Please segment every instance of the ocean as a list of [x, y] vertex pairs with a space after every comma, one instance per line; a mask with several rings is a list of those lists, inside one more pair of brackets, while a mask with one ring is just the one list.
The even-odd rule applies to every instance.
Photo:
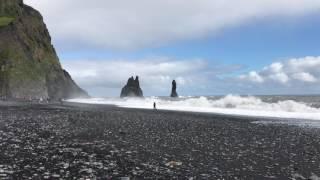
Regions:
[[268, 119], [270, 121], [264, 121], [264, 123], [283, 123], [308, 125], [320, 127], [320, 96], [294, 96], [290, 95], [278, 96], [249, 96], [228, 95], [224, 96], [192, 96], [175, 98], [163, 97], [128, 98], [101, 98], [79, 99], [71, 99], [67, 101], [72, 102], [94, 104], [102, 104], [115, 105], [120, 107], [148, 109], [153, 109], [153, 103], [157, 103], [157, 109], [168, 110], [198, 112], [249, 117]]

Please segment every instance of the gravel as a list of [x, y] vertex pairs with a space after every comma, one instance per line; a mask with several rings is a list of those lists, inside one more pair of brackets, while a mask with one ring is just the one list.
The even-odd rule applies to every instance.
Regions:
[[124, 180], [137, 179], [276, 179], [317, 179], [320, 174], [320, 129], [310, 128], [280, 124], [275, 125], [269, 124], [250, 123], [261, 119], [251, 119], [195, 113], [129, 109], [106, 106], [84, 105], [39, 105], [35, 104], [15, 105], [9, 105], [0, 104], [0, 179], [120, 179]]

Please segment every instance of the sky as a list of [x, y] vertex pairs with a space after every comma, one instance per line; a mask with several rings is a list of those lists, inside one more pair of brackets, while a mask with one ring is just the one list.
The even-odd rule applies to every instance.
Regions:
[[115, 1], [111, 0], [24, 0], [25, 3], [40, 11], [48, 28], [62, 65], [71, 75], [76, 82], [91, 95], [96, 97], [119, 96], [121, 90], [129, 77], [139, 75], [140, 84], [146, 96], [166, 96], [170, 94], [172, 79], [177, 81], [179, 95], [214, 95], [237, 94], [251, 95], [260, 94], [320, 94], [320, 23], [320, 0], [187, 0], [119, 0]]

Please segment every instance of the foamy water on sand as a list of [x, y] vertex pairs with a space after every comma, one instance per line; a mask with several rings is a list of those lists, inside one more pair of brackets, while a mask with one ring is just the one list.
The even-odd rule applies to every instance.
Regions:
[[121, 107], [131, 108], [152, 109], [153, 107], [153, 102], [157, 102], [157, 109], [182, 111], [199, 112], [241, 116], [259, 117], [287, 119], [320, 120], [320, 110], [318, 102], [316, 98], [299, 96], [267, 96], [263, 97], [228, 95], [223, 97], [213, 97], [215, 96], [207, 97], [202, 96], [200, 97], [183, 97], [175, 99], [160, 97], [132, 98], [101, 98], [79, 99], [72, 99], [67, 101], [72, 102], [94, 104], [104, 104], [115, 105]]

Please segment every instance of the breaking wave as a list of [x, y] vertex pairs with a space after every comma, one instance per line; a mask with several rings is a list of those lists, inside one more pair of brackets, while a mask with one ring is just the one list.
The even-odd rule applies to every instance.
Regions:
[[187, 111], [194, 112], [200, 112], [240, 116], [261, 117], [275, 118], [320, 120], [320, 108], [316, 108], [302, 102], [297, 102], [292, 100], [288, 100], [275, 102], [266, 102], [257, 97], [251, 96], [246, 97], [233, 95], [229, 95], [220, 98], [204, 97], [185, 97], [174, 99], [154, 97], [140, 98], [126, 98], [122, 99], [118, 98], [102, 98], [80, 99], [72, 99], [67, 101], [72, 102], [94, 104], [106, 104], [115, 105], [121, 107], [133, 108], [152, 109], [153, 107], [153, 102], [157, 102], [157, 108], [165, 110]]

